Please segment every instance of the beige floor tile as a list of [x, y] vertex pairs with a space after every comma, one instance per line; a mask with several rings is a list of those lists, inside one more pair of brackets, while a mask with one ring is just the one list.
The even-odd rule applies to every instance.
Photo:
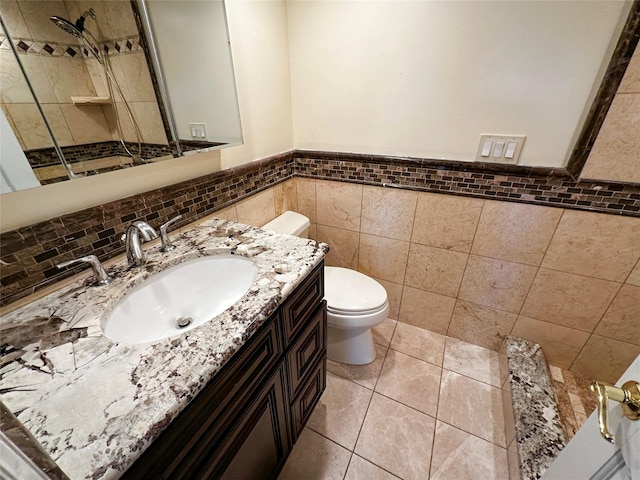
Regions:
[[361, 432], [354, 453], [392, 473], [406, 480], [417, 479], [423, 480], [428, 479], [433, 438], [435, 426], [435, 420], [431, 417], [383, 396], [374, 394]]
[[569, 368], [589, 338], [589, 333], [543, 321], [523, 316], [519, 316], [512, 331], [512, 335], [518, 337], [534, 342], [542, 346], [543, 352], [548, 363], [564, 368]]
[[390, 345], [396, 326], [398, 322], [392, 318], [388, 318], [380, 324], [372, 329], [374, 343], [387, 347]]
[[640, 220], [636, 218], [581, 211], [565, 210], [541, 265], [542, 267], [619, 282], [624, 282], [640, 256]]
[[399, 478], [390, 473], [354, 454], [351, 459], [345, 478], [345, 480], [393, 480]]
[[626, 342], [640, 345], [640, 288], [632, 285], [623, 285], [602, 319], [596, 328], [594, 333]]
[[376, 357], [374, 361], [366, 365], [352, 365], [335, 362], [331, 360], [327, 360], [327, 370], [332, 373], [341, 377], [352, 381], [366, 388], [373, 390], [378, 380], [387, 352], [388, 348], [381, 345], [375, 344], [376, 353]]
[[457, 338], [464, 341], [473, 343], [492, 350], [498, 351], [505, 336], [509, 334], [517, 317], [515, 313], [506, 312], [467, 301], [458, 300], [455, 305], [447, 333], [448, 336]]
[[453, 338], [446, 338], [444, 356], [443, 368], [456, 372], [497, 387], [500, 387], [499, 357], [497, 352]]
[[317, 225], [315, 236], [316, 240], [326, 243], [330, 246], [330, 250], [325, 259], [326, 266], [337, 266], [357, 270], [358, 266], [358, 257], [359, 233], [353, 231], [321, 225]]
[[317, 223], [321, 225], [329, 226], [356, 231], [360, 231], [362, 200], [362, 185], [351, 184], [347, 183], [318, 180], [316, 184], [317, 218]]
[[406, 285], [435, 293], [452, 297], [456, 297], [458, 292], [469, 254], [412, 243], [409, 250], [405, 283]]
[[484, 205], [472, 246], [471, 253], [488, 257], [539, 266], [562, 214], [563, 210], [557, 208], [509, 202], [485, 201]]
[[374, 236], [366, 234], [360, 234], [358, 269], [367, 275], [400, 284], [404, 283], [405, 272], [409, 247], [409, 243], [403, 241]]
[[522, 308], [521, 314], [530, 317], [589, 332], [593, 331], [620, 287], [620, 283], [540, 268]]
[[403, 288], [403, 295], [399, 315], [399, 320], [406, 323], [434, 332], [445, 335], [448, 330], [453, 310], [456, 302], [455, 298], [438, 294], [407, 286]]
[[306, 427], [298, 439], [277, 480], [343, 480], [351, 456], [351, 452]]
[[398, 322], [390, 346], [392, 349], [431, 363], [437, 366], [442, 366], [445, 341], [445, 336], [425, 330], [402, 322]]
[[346, 448], [353, 450], [372, 395], [372, 391], [357, 384], [334, 374], [327, 373], [327, 387], [308, 422], [307, 427], [323, 435]]
[[412, 242], [466, 253], [470, 251], [476, 227], [484, 200], [431, 193], [419, 193], [412, 237]]
[[505, 437], [502, 398], [500, 389], [456, 373], [443, 369], [438, 413], [437, 418], [440, 420], [499, 446], [505, 447]]
[[369, 234], [408, 241], [410, 241], [418, 193], [414, 192], [389, 189], [378, 187], [364, 186], [363, 193], [361, 231]]
[[495, 445], [463, 431], [438, 421], [436, 427], [430, 480], [475, 480], [479, 479], [508, 480], [508, 466], [506, 449]]
[[379, 393], [431, 416], [436, 417], [440, 380], [442, 369], [437, 366], [393, 350], [388, 351], [375, 391]]
[[632, 362], [640, 353], [640, 346], [635, 345], [596, 335], [592, 335], [587, 342], [574, 363], [570, 370], [585, 375], [590, 378], [596, 379], [614, 384], [617, 382]]
[[513, 313], [518, 314], [537, 271], [536, 267], [510, 262], [471, 255], [469, 258], [458, 296], [459, 299]]

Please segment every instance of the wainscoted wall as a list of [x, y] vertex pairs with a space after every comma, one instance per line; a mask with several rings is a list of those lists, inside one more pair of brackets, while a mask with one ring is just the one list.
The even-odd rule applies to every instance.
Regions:
[[504, 335], [513, 334], [541, 344], [550, 363], [580, 373], [614, 382], [640, 351], [640, 220], [632, 218], [558, 208], [351, 184], [321, 180], [298, 178], [245, 200], [222, 213], [227, 218], [260, 226], [288, 208], [307, 215], [312, 221], [310, 236], [333, 247], [326, 260], [327, 264], [357, 269], [379, 280], [388, 291], [392, 306], [390, 317], [497, 351]]

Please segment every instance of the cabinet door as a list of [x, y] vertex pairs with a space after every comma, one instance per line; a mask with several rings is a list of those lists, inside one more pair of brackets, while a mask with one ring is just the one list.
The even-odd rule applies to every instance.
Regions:
[[227, 480], [255, 480], [275, 478], [288, 454], [291, 446], [287, 428], [288, 422], [284, 378], [284, 366], [280, 366], [255, 399], [246, 408], [236, 420], [223, 444], [214, 449], [189, 477], [196, 478], [219, 478]]

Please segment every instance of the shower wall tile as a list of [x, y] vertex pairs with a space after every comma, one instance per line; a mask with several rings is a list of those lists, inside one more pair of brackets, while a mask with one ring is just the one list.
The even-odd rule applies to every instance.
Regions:
[[409, 241], [411, 237], [418, 194], [414, 192], [365, 186], [363, 190], [361, 232], [369, 234], [402, 240]]
[[360, 234], [358, 269], [362, 272], [368, 275], [396, 283], [404, 283], [404, 279], [407, 261], [409, 246], [409, 242], [405, 242], [391, 239], [364, 234]]
[[[42, 117], [35, 104], [5, 104], [6, 111], [8, 111], [13, 123], [21, 134], [21, 138], [24, 144], [27, 149], [39, 148], [53, 146], [52, 138], [46, 128]], [[70, 136], [67, 128], [67, 135]]]
[[527, 316], [587, 332], [592, 332], [620, 288], [621, 284], [600, 279], [540, 268], [522, 308], [522, 314]]
[[618, 216], [566, 210], [560, 221], [541, 265], [543, 267], [620, 282], [624, 282], [640, 256], [640, 219]]
[[454, 307], [456, 302], [455, 298], [450, 297], [422, 290], [405, 285], [403, 289], [402, 298], [399, 314], [398, 321], [408, 324], [429, 330], [429, 331], [445, 335], [448, 329]]
[[52, 87], [58, 103], [63, 104], [67, 104], [72, 103], [71, 96], [96, 96], [95, 90], [87, 69], [82, 58], [52, 57], [42, 57], [41, 59], [43, 69], [47, 76]]
[[448, 330], [447, 336], [455, 338], [475, 344], [491, 350], [498, 351], [505, 336], [509, 335], [517, 318], [516, 314], [458, 299], [455, 305]]
[[[0, 49], [0, 62], [3, 66], [0, 70], [0, 85], [2, 86], [0, 94], [4, 103], [34, 103], [34, 98], [29, 89], [25, 79], [13, 54], [10, 50]], [[22, 63], [29, 76], [32, 80], [32, 84], [35, 90], [39, 101], [43, 103], [53, 103], [57, 102], [56, 98], [47, 76], [42, 66], [40, 58], [36, 56], [23, 55], [21, 58]]]
[[70, 131], [74, 144], [86, 144], [107, 141], [111, 140], [111, 134], [103, 112], [103, 107], [96, 105], [89, 105], [77, 106], [70, 104], [62, 104], [60, 107]]
[[583, 347], [586, 343], [589, 337], [588, 333], [578, 330], [521, 315], [518, 318], [511, 333], [513, 336], [520, 337], [539, 344], [542, 346], [545, 357], [550, 364], [564, 368], [569, 368], [575, 360]]
[[110, 60], [116, 80], [123, 90], [125, 97], [128, 102], [156, 102], [156, 97], [146, 61], [143, 51], [126, 55], [120, 55], [109, 58]]
[[405, 284], [414, 287], [447, 296], [456, 297], [458, 292], [469, 254], [459, 252], [449, 251], [444, 249], [425, 246], [414, 243], [410, 245]]
[[328, 226], [347, 229], [359, 232], [360, 228], [362, 203], [362, 186], [352, 184], [321, 181], [317, 181], [316, 196], [317, 194], [317, 223]]
[[631, 285], [623, 285], [610, 305], [602, 319], [595, 329], [594, 333], [603, 336], [616, 339], [625, 342], [640, 345], [640, 287]]
[[43, 39], [70, 44], [78, 44], [77, 40], [69, 34], [65, 32], [50, 21], [50, 16], [59, 16], [67, 19], [70, 16], [64, 1], [60, 0], [34, 0], [19, 3], [19, 7], [28, 30], [30, 38], [37, 39]]
[[513, 313], [519, 313], [523, 303], [535, 276], [537, 268], [522, 264], [470, 255], [460, 289], [458, 298], [467, 301]]
[[620, 377], [637, 356], [640, 355], [640, 346], [627, 343], [593, 334], [589, 339], [571, 368], [572, 371], [588, 376], [589, 378], [596, 379], [614, 384], [621, 380]]
[[411, 242], [467, 253], [470, 251], [479, 217], [482, 209], [483, 201], [479, 199], [429, 193], [419, 193]]
[[16, 0], [2, 0], [2, 13], [5, 23], [9, 29], [9, 34], [13, 37], [29, 37], [30, 33], [18, 3]]
[[532, 265], [540, 265], [563, 211], [555, 208], [533, 205], [491, 201], [485, 201], [471, 250], [473, 254]]
[[[43, 104], [42, 108], [57, 141], [59, 146], [73, 145], [74, 142], [71, 130], [62, 110], [61, 105], [55, 104]], [[45, 127], [47, 141], [49, 146], [53, 144], [50, 136]], [[23, 139], [25, 134], [23, 132]]]
[[137, 34], [138, 32], [132, 10], [129, 2], [114, 2], [110, 0], [102, 0], [101, 2], [105, 17], [111, 29], [111, 38], [117, 39]]
[[358, 270], [358, 258], [360, 234], [354, 231], [320, 225], [316, 226], [316, 240], [326, 243], [330, 246], [330, 250], [325, 259], [326, 265], [354, 269]]

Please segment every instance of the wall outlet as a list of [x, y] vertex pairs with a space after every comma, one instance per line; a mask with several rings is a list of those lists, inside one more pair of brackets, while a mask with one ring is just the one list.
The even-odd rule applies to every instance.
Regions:
[[517, 164], [523, 147], [526, 135], [509, 135], [487, 134], [481, 134], [479, 146], [476, 155], [475, 161], [493, 163]]
[[191, 139], [198, 140], [202, 141], [207, 139], [206, 132], [206, 124], [202, 123], [189, 123], [190, 130], [191, 134]]

